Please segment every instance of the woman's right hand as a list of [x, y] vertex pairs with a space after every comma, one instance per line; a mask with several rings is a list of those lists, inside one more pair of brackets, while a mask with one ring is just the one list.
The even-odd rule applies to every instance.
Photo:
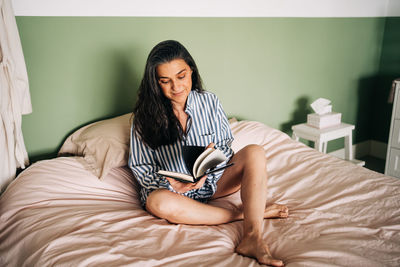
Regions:
[[184, 193], [191, 190], [200, 188], [204, 185], [205, 179], [206, 181], [207, 176], [205, 175], [195, 183], [189, 183], [181, 182], [169, 177], [165, 177], [176, 192], [180, 193]]

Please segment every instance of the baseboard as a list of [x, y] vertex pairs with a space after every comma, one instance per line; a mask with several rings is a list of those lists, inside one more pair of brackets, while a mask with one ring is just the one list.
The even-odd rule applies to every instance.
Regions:
[[[385, 160], [386, 158], [387, 144], [379, 141], [373, 140], [368, 140], [353, 145], [352, 148], [354, 157], [357, 158], [361, 158], [367, 156], [372, 156], [381, 159]], [[329, 153], [327, 154], [343, 159], [345, 155], [345, 150], [344, 148], [342, 149], [336, 150]]]

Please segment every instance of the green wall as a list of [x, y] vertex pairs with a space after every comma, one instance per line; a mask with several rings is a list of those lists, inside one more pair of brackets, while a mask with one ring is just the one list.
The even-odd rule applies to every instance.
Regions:
[[[155, 44], [166, 39], [177, 39], [186, 46], [196, 60], [206, 88], [218, 95], [228, 115], [249, 120], [257, 120], [288, 133], [292, 124], [304, 122], [309, 111], [309, 104], [318, 97], [324, 97], [332, 100], [334, 111], [342, 113], [342, 121], [359, 125], [356, 131], [356, 142], [370, 139], [368, 127], [365, 123], [357, 123], [364, 120], [359, 105], [363, 86], [369, 87], [365, 80], [378, 74], [382, 67], [381, 54], [386, 18], [182, 18], [82, 17], [16, 17], [28, 71], [33, 108], [33, 113], [23, 117], [23, 130], [26, 146], [32, 160], [54, 156], [68, 134], [83, 125], [96, 120], [110, 117], [130, 111], [133, 106], [147, 55]], [[330, 150], [343, 144], [332, 142]]]
[[379, 72], [377, 76], [374, 94], [372, 98], [374, 103], [370, 104], [375, 107], [372, 115], [374, 128], [373, 126], [371, 130], [371, 139], [381, 141], [387, 143], [389, 135], [391, 114], [393, 105], [387, 102], [393, 79], [400, 78], [400, 17], [392, 17], [386, 19], [385, 26]]

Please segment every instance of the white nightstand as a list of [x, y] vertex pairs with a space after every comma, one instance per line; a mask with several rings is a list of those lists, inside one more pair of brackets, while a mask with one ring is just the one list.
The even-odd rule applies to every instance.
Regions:
[[351, 161], [357, 165], [364, 166], [365, 162], [354, 159], [352, 149], [352, 130], [356, 127], [350, 124], [342, 123], [336, 126], [331, 127], [322, 129], [318, 129], [314, 127], [310, 126], [305, 123], [292, 126], [293, 134], [292, 138], [297, 141], [301, 138], [315, 142], [314, 148], [321, 152], [326, 153], [327, 145], [328, 141], [338, 139], [344, 137], [345, 155], [345, 160]]

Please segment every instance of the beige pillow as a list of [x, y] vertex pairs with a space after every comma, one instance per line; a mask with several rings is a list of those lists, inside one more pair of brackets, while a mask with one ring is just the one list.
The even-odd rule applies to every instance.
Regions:
[[70, 155], [83, 156], [79, 159], [86, 169], [90, 170], [100, 179], [105, 177], [112, 168], [124, 166], [128, 164], [130, 137], [130, 132], [132, 113], [129, 113], [124, 115], [110, 119], [96, 122], [83, 127], [78, 130], [68, 137], [59, 151], [59, 156]]

